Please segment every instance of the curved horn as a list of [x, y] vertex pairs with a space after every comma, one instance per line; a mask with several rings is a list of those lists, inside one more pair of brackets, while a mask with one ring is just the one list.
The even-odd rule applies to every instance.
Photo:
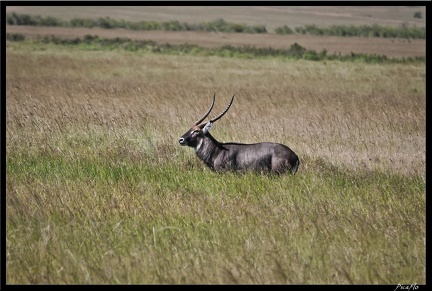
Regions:
[[207, 112], [197, 121], [196, 120], [195, 125], [198, 125], [208, 116], [212, 109], [214, 105], [215, 101], [215, 93], [213, 99], [213, 100], [211, 105]]
[[211, 123], [212, 121], [212, 123], [216, 121], [222, 117], [229, 109], [234, 99], [234, 96], [236, 95], [233, 95], [231, 100], [226, 108], [222, 113], [210, 120]]

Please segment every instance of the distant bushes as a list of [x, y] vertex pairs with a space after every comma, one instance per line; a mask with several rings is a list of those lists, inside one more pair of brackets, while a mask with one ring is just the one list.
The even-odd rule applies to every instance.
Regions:
[[292, 29], [285, 25], [281, 27], [277, 27], [275, 30], [275, 33], [280, 34], [292, 34], [296, 33]]
[[[60, 20], [50, 16], [46, 17], [12, 13], [6, 14], [6, 23], [10, 25], [52, 26], [73, 27], [84, 27], [89, 28], [98, 27], [106, 29], [119, 28], [134, 30], [154, 30], [177, 31], [211, 31], [233, 33], [267, 33], [268, 31], [264, 25], [249, 26], [244, 24], [230, 23], [222, 19], [196, 24], [192, 24], [176, 21], [161, 22], [151, 21], [145, 21], [133, 22], [113, 19], [109, 17], [104, 17], [95, 19], [81, 18], [76, 18], [69, 21]], [[357, 26], [349, 25], [335, 25], [325, 28], [320, 28], [313, 24], [300, 27], [291, 28], [285, 25], [276, 28], [274, 32], [281, 35], [290, 34], [301, 34], [331, 36], [341, 36], [348, 37], [352, 36], [367, 37], [399, 38], [426, 39], [426, 28], [410, 27], [405, 24], [398, 27], [387, 27], [376, 25], [363, 25]]]
[[147, 21], [133, 22], [113, 19], [109, 17], [104, 17], [95, 19], [81, 18], [76, 18], [69, 21], [64, 21], [51, 17], [45, 17], [11, 13], [6, 15], [6, 23], [12, 25], [50, 26], [75, 27], [82, 27], [89, 28], [98, 27], [107, 29], [120, 28], [134, 30], [155, 30], [178, 31], [211, 31], [224, 32], [247, 33], [267, 33], [266, 27], [263, 25], [249, 26], [244, 24], [230, 23], [222, 19], [203, 23], [195, 24], [182, 23], [178, 21], [159, 22], [153, 21]]
[[7, 33], [6, 36], [6, 40], [11, 41], [21, 41], [25, 40], [25, 39], [24, 35], [23, 35], [19, 33], [15, 33], [11, 34], [12, 33]]
[[7, 13], [9, 14], [6, 14], [6, 23], [12, 25], [20, 25], [41, 26], [65, 26], [65, 22], [53, 17], [48, 16], [48, 17], [35, 16], [31, 15], [11, 13], [11, 14]]
[[294, 31], [285, 26], [276, 29], [275, 32], [279, 34], [290, 34], [295, 33], [299, 34], [318, 35], [326, 36], [361, 37], [379, 37], [386, 38], [425, 39], [426, 35], [426, 28], [410, 27], [406, 25], [402, 25], [399, 27], [385, 27], [374, 24], [375, 25], [362, 25], [358, 26], [334, 25], [327, 28], [319, 28], [314, 25], [306, 25], [302, 27], [296, 27]]
[[[348, 61], [358, 61], [371, 63], [398, 62], [426, 61], [424, 57], [406, 58], [401, 59], [389, 58], [384, 55], [371, 55], [352, 53], [345, 55], [337, 54], [329, 55], [326, 50], [319, 52], [308, 50], [297, 43], [292, 44], [288, 49], [260, 48], [253, 46], [247, 46], [235, 47], [230, 45], [226, 45], [216, 48], [205, 48], [192, 44], [183, 44], [177, 45], [167, 44], [159, 44], [150, 40], [133, 40], [126, 38], [101, 38], [97, 36], [87, 35], [82, 38], [65, 39], [54, 36], [49, 36], [39, 37], [34, 41], [50, 44], [73, 46], [79, 46], [85, 49], [110, 50], [118, 49], [128, 51], [139, 51], [170, 54], [181, 54], [208, 55], [227, 57], [253, 58], [258, 57], [277, 57], [293, 59], [301, 59], [317, 61], [333, 60]], [[26, 38], [21, 34], [8, 34], [6, 36], [7, 41], [22, 41]]]

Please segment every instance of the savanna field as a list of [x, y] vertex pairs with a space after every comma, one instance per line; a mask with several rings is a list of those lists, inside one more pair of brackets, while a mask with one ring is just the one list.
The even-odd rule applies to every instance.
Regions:
[[[222, 56], [187, 53], [164, 53], [146, 50], [129, 51], [121, 47], [106, 49], [94, 46], [54, 44], [28, 39], [6, 43], [6, 284], [391, 284], [426, 284], [426, 274], [425, 81], [425, 61], [414, 60], [402, 62], [326, 61], [297, 60], [281, 57]], [[264, 175], [256, 173], [214, 173], [200, 162], [191, 148], [179, 146], [178, 140], [209, 107], [215, 92], [216, 102], [212, 117], [224, 109], [234, 93], [236, 98], [228, 113], [213, 126], [212, 135], [221, 142], [232, 141], [246, 143], [269, 141], [287, 144], [300, 158], [299, 171], [294, 175]]]

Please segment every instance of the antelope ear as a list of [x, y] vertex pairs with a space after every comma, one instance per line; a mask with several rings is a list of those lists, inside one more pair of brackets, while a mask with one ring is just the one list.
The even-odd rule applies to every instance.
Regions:
[[208, 122], [204, 127], [203, 129], [203, 133], [205, 134], [212, 128], [213, 124], [212, 122]]

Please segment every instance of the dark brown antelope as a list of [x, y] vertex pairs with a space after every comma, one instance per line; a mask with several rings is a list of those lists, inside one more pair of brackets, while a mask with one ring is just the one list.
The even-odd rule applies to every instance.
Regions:
[[297, 172], [299, 164], [299, 158], [289, 147], [278, 143], [264, 142], [252, 144], [232, 143], [219, 143], [209, 132], [215, 122], [221, 118], [229, 109], [234, 99], [234, 95], [225, 110], [214, 118], [207, 122], [201, 123], [210, 113], [215, 103], [215, 95], [210, 107], [206, 113], [179, 139], [179, 143], [183, 146], [188, 146], [194, 148], [197, 156], [211, 169], [215, 171], [248, 171], [282, 173], [288, 171], [294, 174]]

